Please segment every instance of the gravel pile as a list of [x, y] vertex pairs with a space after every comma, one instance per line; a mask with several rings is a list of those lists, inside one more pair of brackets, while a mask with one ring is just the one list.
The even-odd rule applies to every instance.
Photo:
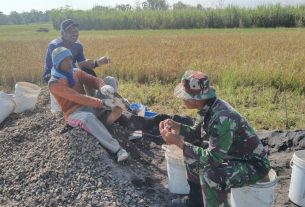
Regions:
[[[166, 162], [161, 147], [163, 140], [146, 137], [128, 142], [128, 131], [120, 126], [115, 126], [114, 135], [119, 141], [131, 154], [131, 159], [121, 164], [117, 164], [114, 156], [107, 152], [98, 142], [95, 138], [79, 128], [66, 128], [62, 115], [50, 113], [48, 88], [43, 88], [36, 107], [34, 111], [10, 115], [0, 126], [0, 206], [101, 206], [114, 207], [118, 206], [139, 207], [150, 206], [155, 207], [168, 206], [170, 200], [179, 196], [169, 193], [167, 186], [167, 179]], [[273, 167], [282, 178], [277, 191], [277, 206], [295, 206], [289, 202], [287, 197], [291, 170], [288, 164], [295, 150], [304, 149], [305, 131], [295, 132], [280, 132], [260, 132], [264, 143], [269, 149]]]
[[131, 159], [123, 164], [117, 164], [114, 156], [107, 152], [98, 142], [95, 138], [79, 128], [70, 129], [65, 126], [62, 115], [50, 114], [48, 93], [45, 87], [39, 98], [36, 109], [32, 112], [26, 112], [22, 114], [12, 114], [0, 127], [0, 149], [1, 153], [0, 162], [0, 205], [15, 206], [128, 206], [165, 206], [172, 197], [166, 187], [167, 177], [164, 156], [160, 148], [161, 143], [156, 144], [146, 139], [138, 140], [128, 143], [126, 130], [118, 125], [115, 129], [115, 135], [131, 154]]

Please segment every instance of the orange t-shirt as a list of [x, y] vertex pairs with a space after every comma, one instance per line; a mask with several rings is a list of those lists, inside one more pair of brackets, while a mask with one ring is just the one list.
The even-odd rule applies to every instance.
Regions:
[[69, 115], [75, 111], [80, 107], [85, 106], [96, 108], [100, 108], [104, 105], [101, 100], [97, 98], [85, 95], [85, 91], [83, 85], [99, 90], [104, 84], [103, 80], [88, 74], [78, 69], [73, 75], [75, 81], [75, 85], [71, 88], [68, 84], [68, 81], [65, 79], [52, 76], [49, 82], [49, 89], [52, 94], [55, 98], [63, 111], [65, 120], [66, 120]]

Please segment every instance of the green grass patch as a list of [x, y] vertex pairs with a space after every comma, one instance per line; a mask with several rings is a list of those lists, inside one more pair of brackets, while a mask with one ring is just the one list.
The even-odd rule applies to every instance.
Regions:
[[[236, 89], [230, 87], [222, 88], [215, 86], [217, 91], [218, 97], [228, 102], [243, 116], [249, 121], [249, 123], [257, 129], [286, 129], [286, 123], [289, 129], [300, 129], [304, 128], [305, 118], [305, 99], [304, 95], [299, 95], [298, 93], [284, 92], [270, 88], [246, 87], [240, 87]], [[153, 111], [170, 114], [178, 114], [191, 116], [195, 117], [196, 111], [194, 110], [189, 110], [184, 107], [182, 100], [178, 99], [173, 95], [173, 91], [176, 84], [172, 84], [162, 85], [158, 83], [146, 84], [137, 84], [130, 82], [121, 81], [119, 86], [121, 94], [134, 102], [139, 102], [149, 107]], [[286, 98], [287, 108], [285, 105], [285, 100]], [[286, 120], [286, 109], [288, 115]]]

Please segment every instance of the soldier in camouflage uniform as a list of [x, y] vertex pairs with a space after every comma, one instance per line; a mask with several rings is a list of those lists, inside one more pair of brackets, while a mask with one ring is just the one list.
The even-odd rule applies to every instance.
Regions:
[[[175, 96], [182, 99], [187, 108], [192, 109], [198, 109], [196, 121], [193, 127], [181, 124], [170, 119], [161, 122], [159, 127], [161, 135], [167, 144], [174, 144], [183, 149], [184, 158], [186, 165], [189, 185], [191, 186], [189, 199], [176, 199], [172, 201], [174, 206], [204, 206], [208, 207], [229, 206], [228, 202], [227, 195], [231, 188], [241, 187], [255, 183], [266, 176], [270, 168], [269, 160], [262, 144], [254, 130], [248, 123], [234, 108], [224, 101], [216, 97], [215, 89], [209, 85], [209, 81], [207, 76], [201, 72], [195, 71], [186, 71], [182, 78], [181, 82], [175, 89]], [[201, 191], [201, 195], [196, 192], [196, 185], [200, 184]]]

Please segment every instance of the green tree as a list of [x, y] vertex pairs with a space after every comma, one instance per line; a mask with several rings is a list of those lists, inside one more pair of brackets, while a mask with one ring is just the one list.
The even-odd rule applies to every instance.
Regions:
[[115, 8], [118, 10], [123, 11], [131, 11], [132, 9], [131, 5], [129, 4], [121, 4], [119, 6], [118, 4]]
[[5, 14], [2, 13], [4, 12], [0, 12], [0, 25], [4, 25], [9, 24], [9, 20]]
[[11, 23], [14, 24], [21, 24], [23, 23], [21, 15], [15, 11], [12, 11], [9, 16], [10, 20]]
[[185, 4], [180, 1], [176, 2], [178, 3], [173, 4], [173, 9], [175, 10], [188, 8], [189, 6]]
[[167, 10], [169, 6], [168, 5], [166, 1], [167, 0], [148, 0], [142, 3], [142, 7], [145, 9], [160, 10]]
[[91, 9], [94, 11], [103, 11], [111, 9], [108, 7], [98, 5], [96, 6], [95, 6]]

